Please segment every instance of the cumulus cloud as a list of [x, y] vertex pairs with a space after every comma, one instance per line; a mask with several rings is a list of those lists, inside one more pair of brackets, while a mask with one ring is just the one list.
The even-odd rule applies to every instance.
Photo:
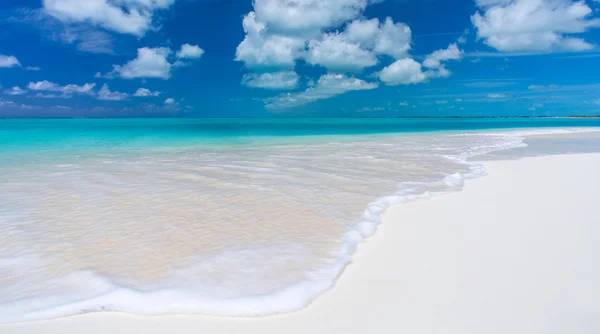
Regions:
[[8, 68], [12, 67], [21, 66], [21, 65], [17, 58], [13, 56], [9, 56], [0, 54], [0, 68]]
[[182, 45], [179, 51], [177, 52], [176, 57], [180, 59], [197, 59], [201, 58], [204, 53], [203, 49], [196, 45], [191, 45], [186, 43]]
[[167, 98], [164, 102], [165, 105], [171, 105], [175, 104], [175, 100], [172, 98]]
[[[297, 85], [297, 74], [293, 71], [297, 61], [303, 61], [309, 64], [326, 68], [329, 74], [320, 77], [317, 83], [303, 92], [283, 94], [266, 100], [266, 104], [269, 109], [278, 109], [302, 105], [318, 99], [331, 97], [339, 94], [334, 83], [361, 82], [364, 89], [373, 89], [378, 85], [347, 76], [346, 73], [360, 73], [366, 68], [378, 65], [381, 59], [393, 58], [395, 62], [378, 72], [378, 77], [386, 84], [393, 85], [419, 83], [433, 77], [446, 77], [451, 74], [443, 65], [444, 61], [459, 59], [462, 53], [455, 44], [446, 50], [440, 50], [428, 57], [429, 70], [424, 72], [420, 63], [410, 57], [412, 33], [408, 25], [400, 22], [394, 22], [390, 16], [384, 20], [364, 18], [363, 13], [367, 6], [381, 0], [254, 0], [253, 5], [254, 9], [245, 16], [242, 23], [246, 38], [237, 46], [235, 61], [243, 62], [247, 68], [261, 73], [246, 74], [241, 81], [245, 86], [275, 89], [292, 88]], [[458, 56], [454, 55], [453, 51], [458, 51]], [[355, 89], [340, 90], [344, 92]]]
[[136, 58], [123, 65], [113, 65], [113, 70], [105, 75], [98, 74], [95, 76], [100, 77], [113, 78], [117, 76], [125, 79], [144, 78], [151, 78], [170, 79], [172, 65], [167, 59], [171, 52], [169, 48], [164, 47], [152, 48], [144, 47], [138, 49]]
[[452, 43], [454, 44], [450, 44], [448, 48], [435, 51], [427, 56], [423, 62], [423, 66], [430, 68], [435, 69], [442, 67], [442, 62], [449, 60], [458, 60], [462, 58], [463, 51], [459, 49], [456, 43]]
[[27, 87], [28, 89], [36, 91], [59, 91], [62, 87], [59, 85], [55, 83], [45, 80], [44, 81], [34, 82], [30, 82]]
[[427, 75], [423, 72], [421, 64], [410, 58], [404, 58], [396, 61], [392, 64], [384, 68], [377, 74], [381, 81], [388, 85], [405, 85], [421, 83], [427, 80]]
[[388, 17], [381, 24], [377, 18], [369, 20], [358, 19], [351, 22], [342, 33], [325, 33], [318, 39], [313, 39], [308, 42], [308, 51], [305, 58], [308, 63], [322, 66], [334, 71], [341, 72], [347, 71], [356, 72], [360, 71], [367, 67], [374, 66], [379, 62], [377, 55], [388, 55], [397, 59], [405, 57], [410, 49], [411, 37], [411, 29], [403, 23], [394, 23], [392, 19]]
[[375, 53], [369, 50], [363, 49], [359, 44], [349, 42], [343, 34], [334, 33], [330, 34], [325, 34], [321, 40], [310, 40], [309, 45], [308, 52], [305, 58], [309, 64], [318, 65], [325, 67], [330, 70], [337, 72], [343, 72], [347, 71], [356, 72], [360, 71], [366, 67], [369, 67], [377, 64], [378, 60]]
[[120, 33], [134, 35], [140, 37], [144, 35], [149, 29], [153, 28], [152, 23], [155, 11], [169, 8], [176, 0], [118, 0], [114, 1], [104, 0], [43, 0], [42, 4], [45, 11], [50, 15], [64, 22], [89, 23], [110, 30]]
[[104, 84], [98, 92], [97, 98], [100, 100], [120, 101], [128, 98], [128, 94], [115, 91], [110, 91], [108, 84]]
[[[145, 78], [156, 78], [166, 80], [170, 78], [172, 68], [188, 65], [187, 63], [183, 63], [179, 60], [172, 64], [169, 59], [173, 54], [172, 50], [166, 47], [160, 47], [154, 48], [144, 47], [137, 50], [137, 57], [123, 65], [113, 65], [113, 70], [105, 74], [96, 73], [95, 77], [111, 79], [117, 77], [126, 79]], [[204, 51], [195, 45], [184, 44], [178, 52], [176, 56], [180, 59], [197, 59], [201, 57]]]
[[373, 47], [375, 43], [376, 38], [380, 31], [379, 22], [380, 21], [376, 18], [368, 20], [366, 19], [357, 19], [349, 23], [345, 29], [345, 33], [349, 41], [359, 43], [363, 45]]
[[4, 94], [11, 95], [22, 95], [26, 93], [26, 90], [24, 90], [17, 86], [15, 86], [9, 89], [4, 91]]
[[[297, 60], [302, 59], [310, 64], [322, 66], [333, 72], [358, 72], [379, 62], [378, 55], [389, 55], [395, 58], [405, 57], [410, 47], [411, 33], [409, 27], [401, 23], [394, 23], [391, 17], [380, 23], [378, 19], [367, 20], [359, 18], [364, 10], [370, 4], [380, 0], [256, 0], [253, 4], [254, 9], [245, 16], [242, 23], [246, 36], [238, 46], [235, 59], [244, 63], [247, 68], [261, 68], [290, 69], [295, 67]], [[345, 31], [334, 30], [342, 28], [347, 23]]]
[[297, 86], [299, 78], [296, 72], [292, 71], [279, 71], [281, 72], [267, 73], [260, 73], [262, 74], [250, 73], [246, 74], [242, 79], [242, 84], [252, 88], [275, 89], [293, 89]]
[[583, 33], [591, 28], [600, 26], [600, 20], [591, 18], [592, 10], [584, 1], [560, 0], [476, 0], [482, 12], [477, 12], [470, 18], [477, 31], [478, 38], [483, 39], [486, 44], [500, 51], [511, 52], [542, 52], [565, 51], [583, 51], [592, 49], [593, 45], [583, 39], [570, 36], [579, 33]]
[[263, 22], [276, 32], [281, 32], [290, 33], [296, 35], [307, 35], [320, 33], [323, 29], [338, 26], [345, 22], [356, 18], [366, 7], [369, 3], [375, 1], [360, 0], [255, 0], [253, 5], [257, 20]]
[[388, 17], [381, 24], [378, 19], [365, 20], [357, 19], [348, 24], [345, 30], [340, 33], [325, 33], [318, 39], [313, 39], [308, 42], [308, 51], [304, 59], [310, 64], [323, 66], [332, 71], [339, 72], [358, 72], [367, 67], [374, 66], [379, 62], [378, 55], [388, 55], [397, 59], [406, 57], [410, 49], [411, 37], [411, 29], [403, 23], [395, 23]]
[[378, 54], [388, 55], [397, 59], [401, 58], [406, 56], [411, 47], [411, 30], [405, 23], [394, 23], [390, 17], [387, 17], [385, 21], [381, 25], [376, 35], [375, 44], [373, 50]]
[[246, 66], [250, 68], [257, 67], [274, 67], [289, 68], [294, 67], [296, 59], [305, 46], [305, 42], [302, 38], [292, 37], [268, 33], [266, 24], [256, 20], [256, 13], [250, 12], [243, 18], [243, 27], [246, 35], [244, 39], [238, 46], [236, 50], [236, 61], [244, 62]]
[[246, 36], [237, 48], [236, 61], [243, 61], [248, 68], [268, 67], [293, 68], [297, 59], [303, 59], [309, 64], [322, 66], [333, 72], [358, 72], [379, 62], [378, 55], [387, 55], [397, 58], [405, 57], [410, 49], [411, 37], [411, 32], [409, 27], [401, 23], [395, 23], [389, 17], [381, 24], [378, 19], [367, 20], [357, 19], [348, 24], [345, 30], [341, 32], [328, 32], [310, 36], [289, 34], [285, 35], [273, 33], [267, 23], [258, 21], [256, 13], [251, 12], [243, 19], [243, 25]]
[[325, 99], [351, 91], [366, 90], [376, 89], [379, 86], [375, 83], [371, 83], [341, 74], [325, 74], [311, 87], [302, 92], [296, 93], [288, 93], [264, 100], [268, 109], [275, 110], [280, 110], [304, 105], [318, 100]]
[[134, 94], [133, 96], [138, 97], [155, 97], [160, 95], [161, 93], [162, 92], [156, 91], [150, 91], [149, 89], [143, 88], [139, 88]]
[[[27, 85], [27, 89], [34, 91], [49, 92], [55, 92], [63, 94], [60, 97], [68, 98], [75, 94], [85, 94], [90, 95], [94, 94], [93, 88], [95, 87], [95, 83], [87, 83], [83, 85], [68, 84], [64, 86], [45, 80], [43, 81], [35, 82], [31, 82]], [[53, 94], [53, 97], [59, 97], [58, 95]]]
[[435, 51], [431, 54], [427, 55], [423, 62], [423, 66], [431, 69], [425, 73], [428, 77], [435, 78], [445, 78], [450, 77], [452, 73], [444, 66], [443, 62], [451, 60], [461, 60], [463, 53], [463, 51], [459, 49], [456, 43], [452, 43], [454, 44], [450, 44], [448, 48]]

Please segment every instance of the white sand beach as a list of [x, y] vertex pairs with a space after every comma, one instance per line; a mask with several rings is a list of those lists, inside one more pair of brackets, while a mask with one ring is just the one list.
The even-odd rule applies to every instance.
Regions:
[[114, 313], [94, 313], [52, 320], [18, 324], [0, 325], [0, 334], [146, 333], [262, 333], [497, 333], [600, 333], [600, 213], [598, 199], [600, 192], [600, 153], [540, 157], [517, 160], [483, 162], [489, 176], [467, 182], [463, 192], [397, 206], [389, 209], [376, 235], [360, 246], [352, 262], [342, 274], [335, 287], [318, 298], [306, 309], [290, 314], [254, 319], [184, 316], [143, 317]]

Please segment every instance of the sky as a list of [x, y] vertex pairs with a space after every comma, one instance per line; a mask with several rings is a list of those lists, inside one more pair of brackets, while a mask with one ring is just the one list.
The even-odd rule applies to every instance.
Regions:
[[600, 115], [600, 0], [189, 0], [1, 0], [0, 5], [0, 117], [387, 117], [410, 116], [532, 116]]

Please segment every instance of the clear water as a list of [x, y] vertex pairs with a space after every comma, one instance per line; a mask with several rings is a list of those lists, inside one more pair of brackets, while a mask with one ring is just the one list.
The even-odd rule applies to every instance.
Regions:
[[463, 180], [485, 174], [483, 167], [467, 162], [469, 158], [512, 148], [524, 147], [523, 138], [558, 138], [600, 129], [600, 121], [559, 119], [533, 120], [225, 120], [131, 119], [127, 120], [0, 120], [0, 321], [20, 321], [55, 317], [85, 312], [109, 310], [140, 314], [195, 313], [230, 316], [257, 316], [298, 310], [332, 285], [350, 260], [357, 243], [374, 233], [383, 212], [390, 205], [462, 189]]

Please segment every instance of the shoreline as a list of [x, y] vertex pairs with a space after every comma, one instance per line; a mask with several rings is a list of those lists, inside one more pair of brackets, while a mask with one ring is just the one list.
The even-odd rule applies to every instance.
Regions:
[[[450, 294], [460, 285], [460, 280], [452, 282], [461, 272], [452, 272], [453, 268], [460, 268], [473, 275], [484, 275], [478, 266], [469, 266], [467, 260], [482, 266], [490, 265], [480, 257], [470, 258], [471, 252], [461, 253], [465, 258], [444, 258], [453, 251], [461, 251], [464, 243], [476, 242], [472, 252], [479, 254], [489, 252], [502, 260], [505, 252], [513, 255], [505, 265], [521, 265], [549, 259], [533, 258], [523, 262], [517, 258], [531, 254], [520, 252], [513, 254], [492, 235], [485, 239], [481, 233], [484, 227], [499, 229], [508, 244], [527, 238], [538, 241], [535, 235], [519, 235], [519, 230], [532, 224], [528, 232], [548, 226], [560, 225], [558, 217], [581, 220], [579, 230], [592, 228], [600, 233], [600, 226], [593, 227], [594, 189], [600, 186], [600, 182], [585, 177], [600, 171], [600, 154], [569, 154], [501, 161], [482, 161], [489, 176], [468, 181], [463, 191], [434, 198], [428, 201], [416, 201], [390, 207], [383, 215], [383, 222], [368, 242], [361, 244], [334, 287], [321, 295], [307, 307], [297, 312], [261, 318], [222, 318], [203, 316], [169, 316], [145, 317], [116, 313], [93, 313], [45, 321], [0, 325], [2, 333], [100, 333], [109, 330], [119, 333], [143, 331], [147, 333], [163, 333], [172, 329], [180, 333], [204, 331], [210, 332], [271, 333], [286, 331], [329, 333], [341, 331], [355, 333], [376, 329], [380, 332], [394, 332], [405, 330], [414, 333], [440, 331], [447, 333], [471, 332], [470, 328], [478, 324], [485, 327], [476, 327], [478, 332], [490, 326], [498, 326], [497, 322], [507, 318], [508, 308], [496, 309], [497, 319], [487, 313], [474, 317], [480, 319], [490, 316], [489, 323], [479, 320], [476, 324], [463, 319], [464, 313], [451, 315], [452, 308], [444, 308], [450, 300], [457, 307], [453, 312], [482, 313], [481, 307], [467, 311], [475, 302], [467, 303], [468, 296], [477, 300], [476, 296], [500, 297], [509, 296], [509, 290], [500, 295], [492, 294], [484, 287], [498, 277], [492, 276], [473, 281], [477, 294], [462, 293], [450, 298]], [[500, 219], [509, 226], [504, 230], [500, 224], [491, 226], [477, 224], [490, 213], [481, 211], [502, 207], [508, 209], [495, 212], [489, 219]], [[590, 315], [600, 315], [600, 299], [589, 296], [584, 304], [591, 307]], [[589, 326], [580, 328], [591, 333], [600, 330], [600, 322], [590, 317]], [[525, 320], [530, 317], [520, 314], [525, 318], [520, 320], [532, 333], [542, 323]], [[505, 329], [495, 328], [499, 332], [521, 332], [509, 324], [504, 322]], [[586, 294], [600, 298], [600, 290], [592, 287]], [[529, 207], [516, 199], [531, 200], [532, 193], [536, 198]], [[540, 206], [560, 213], [549, 214], [539, 211]], [[506, 275], [509, 271], [498, 274], [508, 281], [515, 278]], [[554, 246], [550, 242], [546, 251], [555, 252]], [[544, 298], [554, 289], [549, 289], [538, 298]], [[564, 312], [552, 313], [555, 321]], [[546, 274], [544, 278], [551, 278], [558, 273]], [[599, 273], [590, 273], [595, 278], [600, 279]], [[411, 315], [405, 319], [399, 319], [399, 315]], [[432, 236], [440, 240], [423, 240]], [[390, 262], [397, 256], [399, 264]], [[552, 182], [559, 183], [561, 187], [553, 187]], [[470, 233], [456, 235], [458, 230]], [[455, 242], [463, 236], [462, 245]], [[440, 253], [444, 245], [450, 248]], [[522, 310], [525, 314], [536, 309]], [[569, 215], [564, 216], [565, 205]], [[561, 245], [561, 249], [568, 249], [567, 245]], [[497, 247], [492, 249], [490, 245], [495, 243]], [[590, 267], [594, 263], [583, 263]]]

